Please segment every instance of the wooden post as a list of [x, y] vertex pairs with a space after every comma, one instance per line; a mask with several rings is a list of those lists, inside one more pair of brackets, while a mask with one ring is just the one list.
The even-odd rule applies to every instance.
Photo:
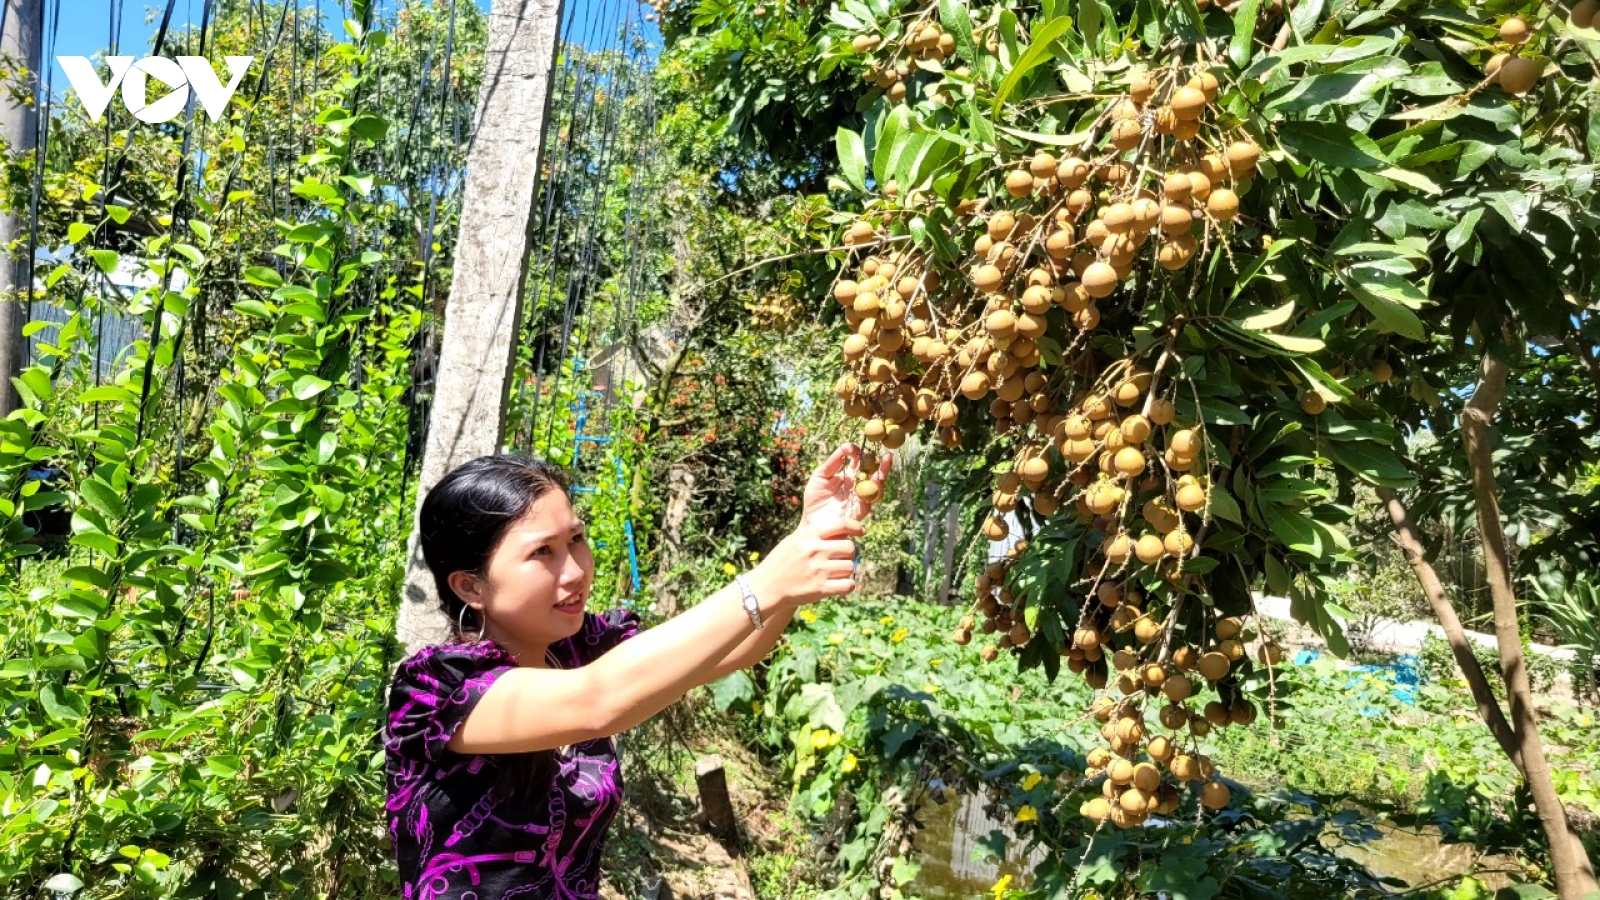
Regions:
[[[563, 0], [492, 0], [484, 75], [464, 193], [450, 295], [445, 310], [439, 359], [418, 488], [418, 510], [425, 493], [453, 468], [476, 457], [500, 453], [530, 253], [532, 213], [539, 181], [543, 129], [551, 101], [551, 87]], [[406, 583], [397, 621], [397, 636], [409, 653], [447, 637], [450, 627], [439, 607], [433, 579], [423, 560], [414, 516], [408, 551]]]
[[734, 846], [738, 839], [737, 821], [732, 804], [723, 761], [719, 755], [711, 755], [697, 760], [695, 774], [702, 807], [708, 825], [713, 834], [727, 846]]
[[[20, 239], [24, 242], [17, 258], [0, 253], [0, 419], [18, 407], [19, 399], [11, 380], [20, 374], [27, 358], [27, 341], [21, 334], [28, 317], [28, 301], [32, 294], [26, 242], [28, 210], [0, 211], [0, 248]], [[41, 0], [0, 0], [4, 5], [4, 33], [0, 35], [0, 51], [22, 59], [35, 87], [41, 79], [38, 32]], [[36, 148], [37, 109], [31, 105], [4, 103], [0, 110], [0, 134], [13, 154], [24, 156]]]

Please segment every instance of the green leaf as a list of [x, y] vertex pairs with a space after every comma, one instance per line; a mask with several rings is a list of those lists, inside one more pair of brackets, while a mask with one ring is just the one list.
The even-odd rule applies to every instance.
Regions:
[[884, 119], [874, 148], [873, 167], [873, 176], [880, 188], [891, 179], [891, 161], [908, 128], [909, 112], [905, 105], [897, 105]]
[[1236, 501], [1228, 491], [1220, 484], [1213, 484], [1207, 494], [1210, 513], [1218, 517], [1240, 525], [1244, 524], [1242, 513]]
[[258, 286], [272, 288], [277, 288], [283, 285], [281, 276], [273, 269], [260, 266], [248, 266], [244, 270], [243, 274], [247, 283]]
[[1259, 313], [1237, 320], [1237, 324], [1242, 328], [1253, 331], [1266, 331], [1286, 324], [1292, 317], [1296, 302], [1292, 299], [1279, 307]]
[[[1372, 315], [1382, 330], [1416, 340], [1424, 339], [1424, 329], [1420, 319], [1404, 301], [1410, 297], [1399, 285], [1405, 285], [1416, 291], [1404, 277], [1372, 272], [1371, 267], [1356, 267], [1352, 270], [1335, 269], [1339, 280]], [[1366, 278], [1356, 276], [1356, 270], [1364, 270], [1370, 274]]]
[[1445, 243], [1450, 252], [1457, 253], [1473, 238], [1477, 224], [1482, 218], [1484, 211], [1482, 207], [1473, 207], [1464, 214], [1445, 236]]
[[1371, 484], [1394, 488], [1411, 487], [1415, 482], [1415, 477], [1392, 449], [1367, 441], [1328, 441], [1322, 448], [1334, 462]]
[[261, 301], [248, 299], [237, 302], [233, 308], [237, 311], [244, 314], [265, 319], [270, 319], [274, 317], [274, 313]]
[[836, 133], [836, 144], [840, 165], [841, 174], [849, 185], [858, 191], [865, 192], [866, 161], [864, 148], [861, 136], [852, 130], [840, 127]]
[[121, 519], [126, 512], [121, 496], [110, 486], [94, 478], [87, 478], [79, 486], [79, 492], [90, 505], [105, 516], [109, 522]]
[[1016, 64], [1006, 75], [1002, 81], [991, 104], [991, 112], [996, 115], [1004, 103], [1024, 78], [1036, 67], [1052, 56], [1051, 45], [1073, 25], [1070, 17], [1063, 16], [1046, 22], [1035, 30], [1031, 43]]
[[1300, 158], [1320, 162], [1332, 167], [1374, 170], [1386, 167], [1388, 162], [1380, 148], [1365, 134], [1336, 123], [1291, 121], [1280, 125], [1277, 136], [1281, 146]]
[[973, 62], [978, 58], [976, 47], [971, 37], [972, 25], [965, 4], [962, 0], [939, 0], [939, 15], [943, 29], [953, 35], [961, 58]]
[[332, 382], [310, 374], [305, 374], [296, 379], [292, 387], [291, 392], [295, 398], [304, 401], [316, 396], [332, 386]]
[[138, 401], [138, 395], [127, 388], [117, 385], [102, 385], [84, 390], [78, 397], [79, 402], [86, 403], [109, 402], [117, 402], [124, 403]]
[[1322, 554], [1319, 537], [1316, 530], [1302, 512], [1287, 510], [1276, 504], [1262, 502], [1262, 511], [1272, 535], [1281, 543], [1293, 550], [1303, 552], [1319, 558]]
[[108, 215], [111, 218], [118, 224], [126, 224], [131, 216], [131, 211], [129, 208], [115, 204], [107, 204], [105, 208]]
[[67, 243], [75, 245], [80, 242], [93, 231], [93, 227], [87, 223], [79, 222], [73, 222], [68, 226], [67, 233]]
[[87, 252], [102, 272], [109, 275], [115, 273], [120, 261], [120, 256], [116, 251], [101, 249], [92, 249]]
[[1245, 0], [1234, 13], [1234, 35], [1229, 47], [1229, 57], [1236, 67], [1242, 68], [1250, 62], [1255, 31], [1258, 25], [1260, 0]]

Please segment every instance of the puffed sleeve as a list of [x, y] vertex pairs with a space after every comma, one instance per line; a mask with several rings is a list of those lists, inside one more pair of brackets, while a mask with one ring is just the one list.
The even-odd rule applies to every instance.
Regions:
[[502, 673], [514, 667], [514, 660], [491, 642], [474, 644], [429, 646], [424, 648], [400, 664], [389, 689], [388, 718], [385, 739], [387, 747], [401, 757], [438, 764], [448, 751], [446, 746], [481, 697]]
[[642, 620], [633, 610], [619, 607], [600, 614], [587, 614], [581, 639], [578, 644], [584, 664], [594, 661], [619, 644], [642, 630]]

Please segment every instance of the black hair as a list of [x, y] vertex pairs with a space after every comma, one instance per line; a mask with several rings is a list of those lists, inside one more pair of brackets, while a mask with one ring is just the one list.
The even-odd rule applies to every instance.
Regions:
[[[423, 556], [434, 579], [439, 599], [456, 641], [464, 641], [460, 626], [467, 603], [449, 586], [448, 579], [453, 572], [466, 571], [481, 577], [486, 576], [488, 565], [510, 527], [525, 517], [537, 501], [556, 489], [566, 494], [569, 486], [563, 469], [552, 464], [515, 453], [478, 457], [451, 470], [425, 495], [419, 515], [419, 540]], [[495, 789], [504, 798], [526, 797], [533, 790], [549, 789], [559, 765], [554, 751], [545, 751], [489, 755], [500, 769]], [[484, 625], [480, 612], [465, 615], [469, 628], [475, 618], [479, 629]]]
[[[457, 642], [465, 639], [459, 627], [466, 604], [449, 586], [448, 577], [457, 570], [484, 577], [490, 560], [511, 526], [525, 517], [535, 502], [553, 490], [568, 491], [566, 476], [561, 467], [515, 453], [478, 457], [451, 470], [427, 494], [420, 509], [419, 538], [422, 553], [435, 582], [439, 600]], [[480, 614], [475, 611], [465, 616], [469, 621]]]

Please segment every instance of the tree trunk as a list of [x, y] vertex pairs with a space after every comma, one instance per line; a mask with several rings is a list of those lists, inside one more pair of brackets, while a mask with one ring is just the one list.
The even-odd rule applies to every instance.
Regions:
[[[486, 77], [479, 98], [448, 304], [440, 343], [441, 350], [418, 487], [418, 509], [427, 492], [453, 468], [472, 459], [501, 452], [517, 334], [528, 267], [534, 201], [539, 182], [543, 129], [548, 110], [562, 0], [493, 0], [485, 58]], [[397, 622], [397, 635], [408, 653], [447, 637], [450, 625], [440, 610], [432, 576], [423, 561], [415, 518], [408, 546], [407, 577]]]
[[[27, 341], [21, 334], [28, 317], [28, 302], [32, 294], [27, 242], [27, 209], [0, 212], [0, 249], [21, 238], [22, 245], [15, 258], [0, 252], [0, 419], [17, 408], [20, 400], [10, 379], [19, 375], [27, 360]], [[0, 51], [22, 59], [32, 81], [36, 86], [40, 76], [39, 42], [40, 0], [0, 0], [4, 5], [4, 33], [0, 37]], [[0, 134], [14, 155], [28, 154], [36, 147], [37, 109], [29, 104], [6, 104], [0, 112]]]
[[1561, 900], [1577, 900], [1600, 887], [1583, 845], [1569, 823], [1555, 791], [1539, 733], [1529, 677], [1523, 657], [1516, 602], [1505, 537], [1500, 518], [1492, 455], [1492, 422], [1505, 391], [1508, 370], [1504, 362], [1485, 351], [1478, 383], [1462, 414], [1463, 439], [1472, 479], [1478, 525], [1492, 599], [1499, 656], [1510, 706], [1512, 724], [1521, 752], [1521, 768], [1534, 800], [1535, 809], [1549, 841], [1556, 884]]
[[1468, 684], [1480, 715], [1498, 744], [1520, 771], [1522, 767], [1521, 747], [1513, 729], [1494, 695], [1469, 641], [1459, 617], [1427, 555], [1424, 545], [1409, 518], [1409, 512], [1396, 494], [1389, 488], [1379, 487], [1377, 493], [1386, 506], [1395, 527], [1396, 538], [1433, 609], [1451, 647], [1454, 657]]
[[674, 465], [668, 474], [669, 500], [660, 531], [660, 549], [656, 577], [659, 588], [657, 593], [658, 613], [664, 618], [671, 618], [678, 610], [676, 586], [667, 581], [667, 575], [681, 557], [682, 532], [697, 482], [697, 475], [692, 466], [681, 463]]

